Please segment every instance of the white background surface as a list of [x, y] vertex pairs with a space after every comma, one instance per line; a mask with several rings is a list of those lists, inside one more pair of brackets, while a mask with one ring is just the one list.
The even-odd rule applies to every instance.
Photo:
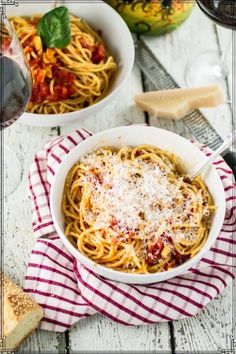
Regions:
[[[96, 351], [100, 350], [104, 353], [113, 351], [151, 351], [181, 354], [185, 352], [192, 353], [200, 353], [204, 351], [216, 353], [218, 348], [229, 348], [230, 343], [229, 338], [232, 327], [232, 290], [230, 286], [195, 317], [172, 323], [158, 323], [154, 325], [135, 327], [128, 327], [117, 324], [104, 317], [97, 315], [81, 321], [68, 332], [61, 334], [47, 332], [38, 330], [21, 345], [20, 353], [30, 353], [44, 351], [54, 353], [69, 353], [78, 352], [83, 353], [87, 350]], [[4, 237], [5, 241], [4, 254], [5, 272], [17, 283], [22, 285], [24, 276], [31, 251], [35, 241], [31, 226], [31, 217], [30, 202], [27, 189], [27, 176], [34, 154], [49, 140], [59, 134], [66, 134], [80, 127], [84, 127], [94, 132], [121, 125], [133, 123], [144, 123], [145, 115], [135, 107], [133, 101], [134, 94], [142, 92], [142, 81], [139, 69], [135, 66], [131, 75], [126, 85], [115, 101], [98, 114], [90, 117], [77, 124], [61, 128], [36, 128], [23, 125], [18, 122], [4, 131], [5, 143], [16, 152], [22, 163], [24, 171], [23, 178], [15, 192], [6, 199], [4, 205]], [[196, 7], [188, 20], [176, 31], [163, 37], [146, 38], [146, 42], [181, 86], [185, 86], [184, 77], [184, 69], [187, 62], [203, 51], [210, 49], [223, 51], [231, 31], [223, 29], [217, 29]], [[217, 109], [204, 111], [211, 123], [224, 138], [232, 129], [232, 119], [229, 106], [224, 105]], [[168, 129], [187, 137], [191, 137], [181, 122], [176, 122], [150, 118], [150, 124]], [[229, 67], [232, 68], [232, 53], [228, 54]]]

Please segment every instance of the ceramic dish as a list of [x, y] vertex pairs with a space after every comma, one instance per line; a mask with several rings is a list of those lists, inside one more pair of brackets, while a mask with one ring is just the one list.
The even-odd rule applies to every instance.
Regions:
[[157, 273], [147, 274], [134, 274], [117, 271], [107, 268], [96, 263], [79, 252], [69, 241], [64, 233], [64, 217], [61, 208], [63, 190], [66, 177], [71, 167], [84, 155], [102, 146], [111, 146], [117, 148], [127, 145], [132, 146], [136, 146], [144, 144], [148, 144], [156, 146], [162, 149], [173, 153], [183, 161], [186, 170], [190, 172], [201, 162], [207, 157], [200, 151], [200, 149], [184, 138], [171, 132], [153, 127], [137, 126], [129, 126], [115, 128], [98, 133], [87, 139], [71, 150], [61, 163], [57, 171], [51, 188], [50, 199], [51, 210], [55, 228], [63, 243], [70, 253], [83, 264], [91, 269], [96, 273], [113, 280], [128, 283], [145, 284], [163, 281], [181, 274], [185, 272], [197, 263], [210, 248], [216, 239], [221, 229], [225, 214], [225, 195], [223, 186], [220, 178], [214, 166], [210, 166], [205, 173], [202, 174], [202, 178], [206, 185], [217, 207], [213, 217], [207, 241], [199, 252], [192, 258], [173, 269]]
[[[19, 120], [22, 123], [34, 126], [46, 127], [61, 126], [79, 121], [84, 118], [94, 115], [106, 105], [113, 100], [117, 93], [122, 88], [132, 69], [134, 61], [134, 46], [131, 34], [126, 24], [116, 11], [111, 7], [104, 3], [98, 3], [94, 4], [87, 2], [72, 3], [65, 1], [57, 1], [57, 6], [65, 5], [71, 13], [86, 20], [90, 24], [93, 29], [102, 31], [102, 37], [107, 47], [113, 55], [118, 66], [118, 70], [111, 85], [109, 93], [99, 102], [86, 108], [73, 112], [62, 114], [49, 114], [51, 115], [42, 114], [24, 113]], [[13, 6], [7, 6], [7, 12], [8, 17], [13, 16], [32, 16], [41, 12], [44, 14], [54, 7], [54, 1], [42, 2], [42, 11], [39, 3], [35, 4], [31, 3], [19, 3], [17, 7]]]

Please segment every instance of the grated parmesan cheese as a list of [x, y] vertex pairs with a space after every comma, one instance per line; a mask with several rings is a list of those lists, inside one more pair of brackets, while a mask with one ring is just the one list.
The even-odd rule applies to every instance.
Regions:
[[[149, 244], [160, 237], [165, 231], [175, 241], [179, 242], [183, 239], [195, 240], [196, 232], [201, 215], [193, 215], [191, 210], [194, 203], [202, 206], [203, 200], [202, 194], [198, 192], [197, 196], [193, 193], [183, 194], [183, 188], [184, 182], [182, 176], [177, 176], [177, 182], [169, 180], [168, 175], [174, 167], [170, 164], [166, 164], [166, 169], [164, 170], [154, 161], [150, 161], [135, 159], [134, 161], [127, 159], [121, 160], [116, 153], [101, 155], [93, 152], [81, 158], [81, 162], [86, 166], [86, 172], [83, 178], [84, 183], [89, 182], [90, 204], [91, 205], [89, 217], [93, 222], [95, 228], [105, 227], [113, 222], [114, 238], [119, 234], [119, 242], [127, 240], [128, 232], [139, 233], [139, 238], [143, 239], [145, 244]], [[183, 233], [181, 230], [181, 226], [187, 223], [191, 225], [190, 231]], [[94, 177], [94, 169], [97, 171]], [[130, 253], [134, 252], [130, 248]], [[207, 212], [203, 210], [206, 216]]]

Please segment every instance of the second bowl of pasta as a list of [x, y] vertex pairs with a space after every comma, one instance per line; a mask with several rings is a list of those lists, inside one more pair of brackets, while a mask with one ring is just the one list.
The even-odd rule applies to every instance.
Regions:
[[134, 59], [134, 47], [132, 37], [127, 26], [120, 16], [110, 7], [104, 3], [69, 3], [65, 1], [58, 1], [55, 9], [53, 1], [47, 3], [43, 2], [42, 11], [38, 4], [21, 4], [17, 7], [9, 7], [7, 14], [23, 47], [32, 75], [33, 82], [32, 95], [26, 111], [19, 120], [24, 123], [37, 126], [59, 126], [76, 122], [96, 113], [112, 100], [123, 85], [132, 70]]
[[180, 274], [194, 265], [207, 252], [218, 235], [223, 223], [225, 212], [225, 193], [219, 176], [213, 165], [209, 170], [190, 182], [184, 178], [186, 172], [191, 172], [197, 164], [205, 159], [205, 155], [189, 141], [171, 132], [153, 127], [131, 126], [111, 129], [94, 135], [75, 147], [64, 159], [58, 169], [51, 190], [50, 201], [53, 220], [57, 231], [62, 241], [73, 256], [95, 272], [110, 279], [127, 283], [146, 284], [165, 280]]

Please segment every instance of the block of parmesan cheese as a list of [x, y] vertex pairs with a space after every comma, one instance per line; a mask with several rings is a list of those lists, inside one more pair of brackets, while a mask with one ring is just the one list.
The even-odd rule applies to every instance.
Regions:
[[4, 351], [13, 350], [18, 347], [25, 338], [34, 330], [38, 327], [39, 323], [43, 316], [43, 311], [41, 307], [27, 294], [18, 286], [2, 273], [0, 273], [1, 285], [2, 290], [3, 316], [3, 338], [1, 342], [0, 349]]
[[205, 108], [210, 107], [215, 107], [225, 102], [225, 98], [224, 93], [220, 85], [213, 85], [211, 86], [198, 87], [190, 88], [185, 88], [165, 90], [147, 92], [142, 94], [136, 95], [134, 99], [136, 103], [141, 109], [161, 118], [168, 118], [177, 120], [182, 118], [193, 109]]

